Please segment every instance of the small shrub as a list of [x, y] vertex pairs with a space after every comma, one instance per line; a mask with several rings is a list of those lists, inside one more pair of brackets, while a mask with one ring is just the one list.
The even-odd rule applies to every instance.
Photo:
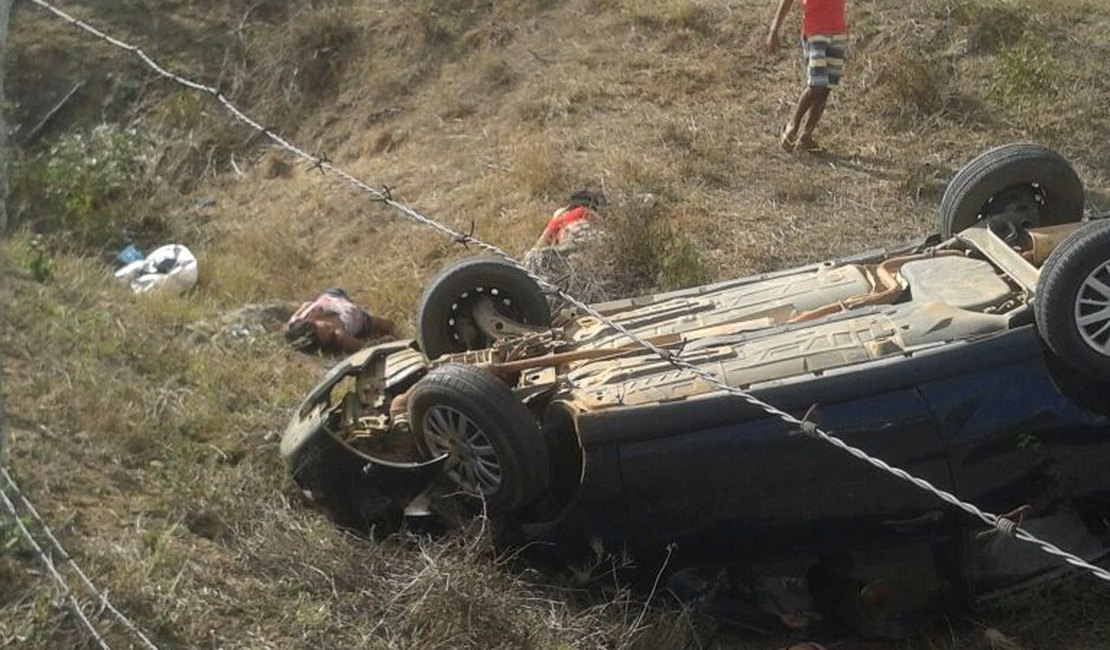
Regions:
[[988, 92], [992, 98], [1003, 104], [1020, 106], [1028, 104], [1030, 100], [1051, 94], [1055, 88], [1055, 81], [1059, 74], [1058, 64], [1044, 44], [1031, 42], [1002, 52], [998, 55]]
[[708, 281], [708, 274], [696, 245], [684, 232], [669, 219], [661, 204], [648, 194], [630, 199], [612, 208], [602, 219], [608, 257], [614, 261], [612, 268], [619, 276], [618, 283], [627, 295], [655, 289], [667, 290], [700, 284]]
[[28, 254], [25, 260], [25, 267], [28, 274], [35, 282], [44, 282], [50, 278], [51, 273], [50, 258], [44, 241], [41, 235], [35, 235], [31, 240]]
[[87, 132], [77, 132], [64, 136], [39, 157], [16, 161], [12, 176], [12, 192], [14, 208], [13, 225], [25, 224], [38, 233], [58, 233], [79, 245], [96, 248], [106, 246], [127, 237], [131, 229], [141, 223], [141, 198], [145, 192], [146, 146], [136, 133], [113, 124], [102, 124]]
[[708, 272], [702, 260], [700, 252], [696, 244], [674, 225], [668, 223], [660, 231], [661, 237], [658, 255], [658, 266], [655, 276], [655, 284], [663, 290], [683, 288], [703, 284], [709, 281]]
[[572, 246], [531, 249], [523, 259], [524, 266], [557, 285], [565, 292], [588, 303], [593, 303], [644, 294], [654, 291], [681, 288], [705, 283], [709, 276], [696, 244], [674, 223], [653, 194], [642, 193], [620, 199], [615, 205], [600, 207], [595, 228]]
[[969, 47], [974, 52], [993, 52], [1012, 45], [1020, 40], [1026, 28], [1029, 18], [1027, 13], [1014, 6], [1012, 2], [971, 0], [947, 0], [942, 8], [953, 20], [956, 25], [966, 28]]
[[877, 113], [893, 126], [904, 127], [924, 118], [941, 113], [946, 107], [952, 91], [953, 69], [948, 61], [938, 57], [924, 58], [917, 49], [911, 47], [890, 53], [877, 63], [874, 81], [871, 87], [869, 102]]

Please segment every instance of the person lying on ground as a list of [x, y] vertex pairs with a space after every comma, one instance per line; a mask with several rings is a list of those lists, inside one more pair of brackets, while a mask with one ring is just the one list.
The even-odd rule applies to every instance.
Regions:
[[343, 289], [328, 289], [314, 300], [303, 304], [286, 323], [285, 338], [294, 348], [306, 352], [321, 351], [340, 351], [349, 353], [359, 351], [369, 341], [396, 334], [394, 323], [389, 319], [372, 315], [352, 302]]
[[548, 222], [533, 248], [540, 248], [565, 244], [578, 237], [591, 227], [591, 223], [596, 217], [596, 211], [604, 204], [604, 197], [599, 193], [584, 190], [576, 192], [570, 196], [566, 205], [556, 210]]
[[[523, 255], [522, 262], [524, 268], [579, 299], [589, 302], [599, 302], [620, 297], [613, 266], [613, 257], [606, 252], [610, 244], [600, 226], [601, 222], [597, 211], [606, 205], [605, 197], [599, 192], [580, 191], [571, 195], [566, 204], [553, 214], [536, 243]], [[561, 299], [551, 295], [549, 299], [553, 314], [565, 306]]]

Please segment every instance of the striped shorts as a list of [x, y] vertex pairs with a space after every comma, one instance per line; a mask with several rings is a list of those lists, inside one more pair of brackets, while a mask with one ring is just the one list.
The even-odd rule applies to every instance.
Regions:
[[847, 34], [816, 34], [804, 37], [802, 43], [807, 71], [807, 79], [809, 87], [837, 87], [842, 76], [844, 60], [847, 53]]

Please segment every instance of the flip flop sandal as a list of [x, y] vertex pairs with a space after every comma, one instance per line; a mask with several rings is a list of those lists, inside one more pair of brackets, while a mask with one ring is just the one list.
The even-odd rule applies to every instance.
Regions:
[[788, 137], [789, 125], [784, 125], [780, 134], [780, 144], [783, 150], [787, 152], [793, 152], [797, 144], [796, 139]]
[[795, 150], [813, 154], [821, 154], [826, 152], [825, 147], [819, 143], [811, 139], [808, 143], [802, 143], [800, 140], [795, 146]]

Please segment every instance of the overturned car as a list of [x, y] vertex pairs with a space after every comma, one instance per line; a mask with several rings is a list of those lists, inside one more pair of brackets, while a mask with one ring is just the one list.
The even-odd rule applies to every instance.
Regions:
[[[780, 419], [647, 351], [593, 315], [550, 308], [548, 298], [522, 270], [493, 258], [469, 258], [442, 271], [425, 289], [417, 314], [418, 339], [366, 348], [336, 365], [295, 410], [280, 449], [297, 484], [342, 526], [392, 528], [404, 516], [439, 511], [435, 505], [468, 494], [511, 535], [569, 555], [591, 547], [629, 553], [640, 565], [698, 577], [681, 584], [784, 584], [770, 609], [786, 620], [806, 610], [847, 620], [866, 632], [897, 634], [905, 613], [968, 604], [1060, 572], [1062, 564], [1032, 547], [996, 534], [934, 496], [784, 425]], [[956, 173], [942, 200], [938, 234], [904, 246], [764, 275], [592, 306], [615, 324], [785, 411], [809, 417], [834, 436], [991, 512], [1012, 513], [1028, 530], [1094, 562], [1110, 548], [1110, 219], [1083, 219], [1084, 190], [1070, 163], [1037, 144], [1014, 144], [987, 151]]]

